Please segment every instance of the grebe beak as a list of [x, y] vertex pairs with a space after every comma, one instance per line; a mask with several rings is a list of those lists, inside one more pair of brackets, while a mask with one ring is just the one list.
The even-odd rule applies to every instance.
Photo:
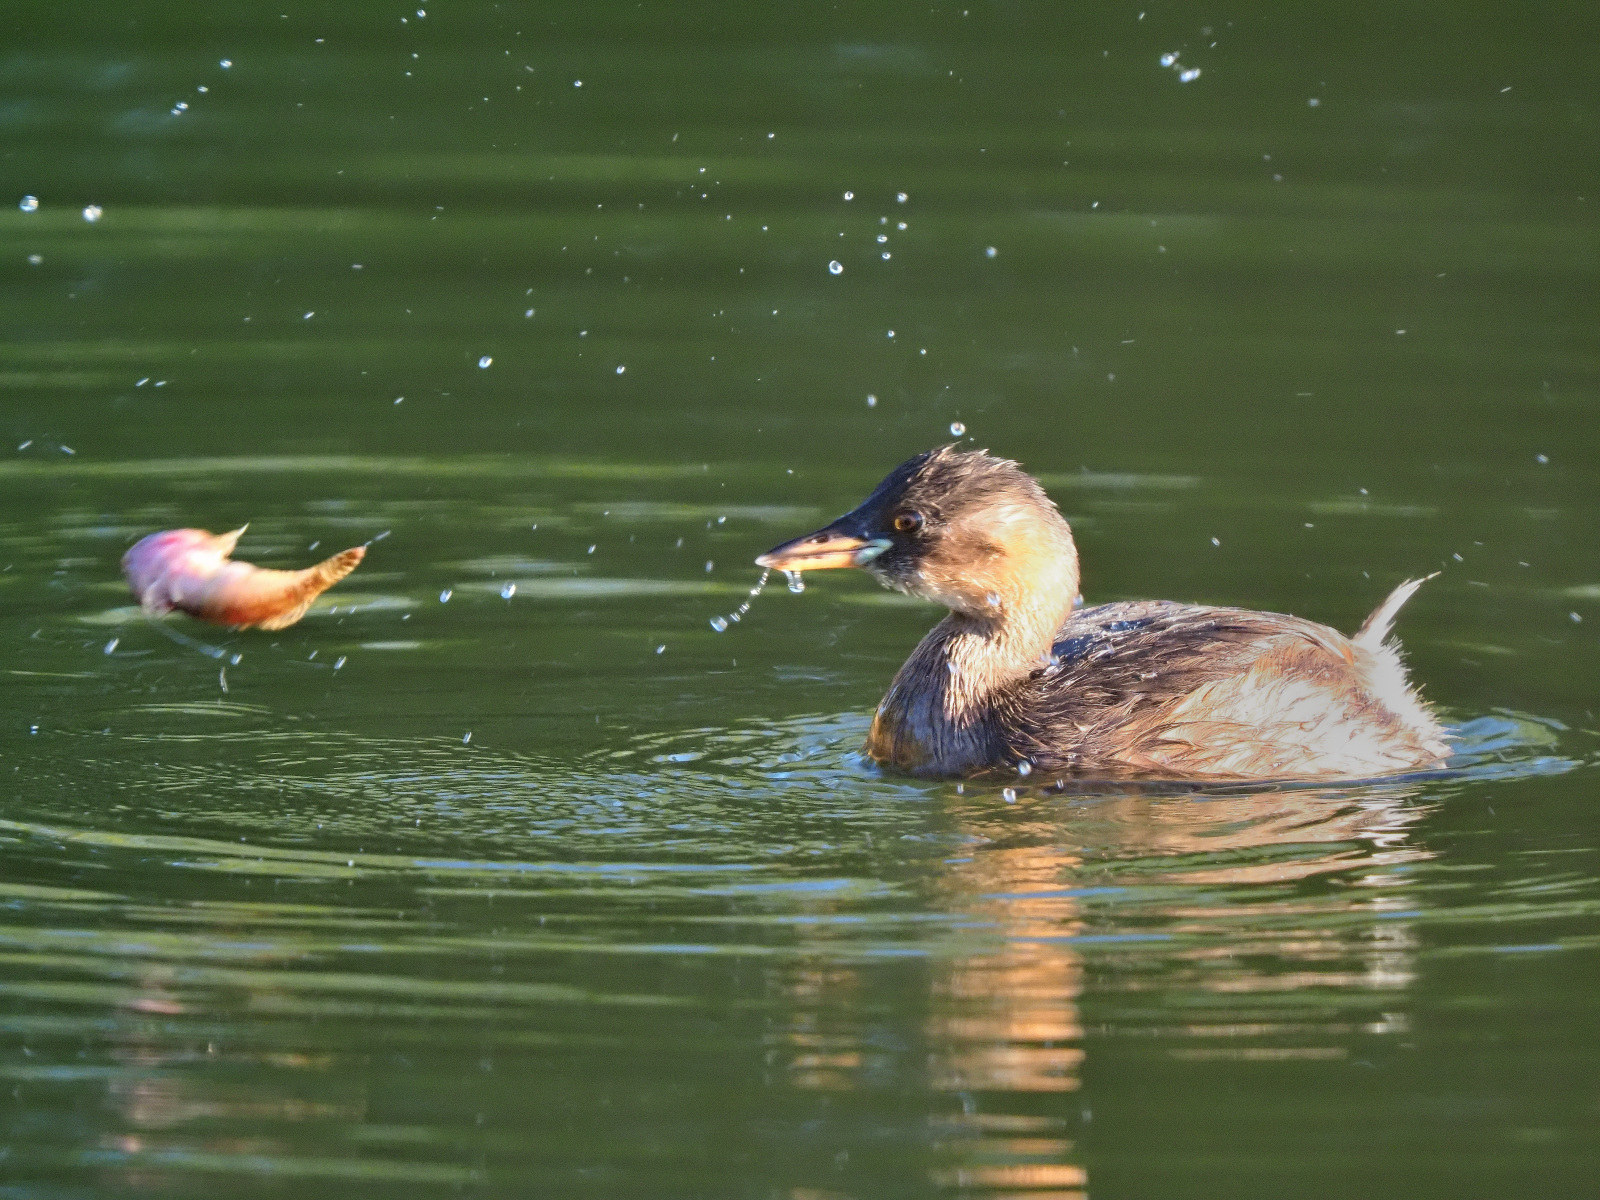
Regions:
[[863, 538], [844, 527], [849, 518], [844, 518], [818, 531], [786, 542], [755, 559], [756, 564], [765, 568], [787, 571], [798, 571], [865, 566], [889, 548], [891, 542], [886, 538]]

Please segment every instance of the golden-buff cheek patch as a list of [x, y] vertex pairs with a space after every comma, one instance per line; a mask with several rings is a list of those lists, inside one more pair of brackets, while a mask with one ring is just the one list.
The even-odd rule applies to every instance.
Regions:
[[964, 524], [958, 518], [926, 556], [910, 592], [972, 616], [988, 616], [1038, 600], [1049, 607], [1063, 588], [1076, 589], [1076, 555], [1069, 536], [1042, 521], [1036, 511], [1007, 506]]

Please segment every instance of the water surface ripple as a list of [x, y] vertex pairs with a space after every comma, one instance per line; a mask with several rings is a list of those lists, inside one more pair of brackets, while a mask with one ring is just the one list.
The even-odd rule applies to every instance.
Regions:
[[[1591, 1196], [1600, 1152], [1600, 843], [1594, 812], [1600, 615], [1595, 140], [1600, 7], [1486, 4], [1232, 6], [564, 4], [248, 6], [231, 0], [90, 8], [70, 2], [14, 6], [0, 65], [0, 559], [0, 1200], [269, 1196], [795, 1200]], [[1290, 612], [1351, 631], [1397, 582], [1439, 570], [1398, 622], [1411, 670], [1463, 737], [1447, 770], [1341, 786], [1184, 788], [1078, 780], [959, 785], [899, 779], [860, 761], [868, 714], [937, 612], [843, 571], [751, 598], [755, 555], [852, 507], [896, 461], [952, 438], [1022, 460], [1072, 522], [1090, 602], [1159, 597]], [[142, 617], [118, 575], [121, 553], [153, 529], [245, 525], [242, 558], [288, 568], [370, 541], [364, 564], [292, 628], [267, 635]]]

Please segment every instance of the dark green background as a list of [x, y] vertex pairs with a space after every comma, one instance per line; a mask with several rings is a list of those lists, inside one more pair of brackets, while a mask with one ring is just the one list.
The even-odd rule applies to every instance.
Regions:
[[[1600, 15], [1569, 5], [526, 5], [13, 5], [0, 20], [0, 597], [0, 1198], [153, 1195], [901, 1197], [1581, 1195], [1595, 1190], [1600, 1089], [1594, 715], [1600, 629], [1597, 238]], [[1400, 622], [1415, 674], [1465, 737], [1458, 772], [1381, 786], [1251, 794], [1033, 793], [905, 782], [860, 764], [865, 715], [934, 613], [843, 574], [764, 594], [728, 633], [710, 629], [755, 583], [754, 554], [854, 504], [895, 461], [952, 436], [950, 426], [1039, 473], [1076, 529], [1090, 601], [1159, 595], [1290, 611], [1352, 629], [1399, 579], [1442, 568]], [[288, 632], [244, 634], [137, 618], [116, 567], [131, 539], [157, 528], [251, 524], [241, 555], [287, 567], [388, 531], [359, 571]]]

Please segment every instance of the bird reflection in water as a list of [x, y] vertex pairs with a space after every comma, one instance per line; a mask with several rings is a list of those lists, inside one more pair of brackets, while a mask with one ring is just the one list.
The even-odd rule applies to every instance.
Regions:
[[[336, 1054], [217, 1042], [218, 1026], [207, 1018], [223, 1005], [213, 990], [192, 984], [175, 987], [172, 972], [156, 966], [136, 973], [134, 989], [119, 1005], [132, 1015], [121, 1023], [107, 1054], [109, 1069], [103, 1104], [118, 1117], [116, 1125], [101, 1132], [87, 1160], [101, 1164], [100, 1180], [106, 1187], [170, 1195], [192, 1188], [194, 1171], [238, 1171], [248, 1162], [252, 1173], [268, 1173], [297, 1160], [296, 1142], [308, 1129], [341, 1130], [363, 1123], [369, 1105], [362, 1083], [339, 1075]], [[265, 987], [252, 993], [250, 1007], [269, 1008], [284, 998], [277, 988]], [[193, 1029], [191, 1037], [174, 1036], [174, 1030]]]
[[[1172, 1059], [1251, 1061], [1343, 1059], [1353, 1037], [1405, 1033], [1404, 994], [1414, 979], [1415, 935], [1398, 912], [1411, 906], [1392, 867], [1430, 857], [1407, 833], [1425, 813], [1405, 784], [1372, 789], [1278, 790], [1228, 794], [1028, 795], [1017, 806], [996, 806], [992, 796], [948, 796], [943, 815], [972, 851], [948, 859], [926, 906], [943, 917], [916, 978], [926, 997], [922, 1045], [899, 1045], [871, 1024], [875, 995], [886, 981], [876, 965], [804, 966], [775, 973], [789, 1006], [784, 1028], [772, 1031], [770, 1058], [791, 1088], [840, 1092], [909, 1087], [949, 1100], [925, 1104], [916, 1169], [925, 1180], [963, 1194], [1077, 1200], [1089, 1192], [1084, 1150], [1093, 1114], [1084, 1089], [1086, 963], [1093, 968], [1094, 1039], [1153, 1038]], [[1336, 997], [1310, 1014], [1295, 997], [1309, 987]], [[1319, 876], [1337, 877], [1339, 888], [1292, 887]], [[830, 948], [818, 937], [818, 963]]]

